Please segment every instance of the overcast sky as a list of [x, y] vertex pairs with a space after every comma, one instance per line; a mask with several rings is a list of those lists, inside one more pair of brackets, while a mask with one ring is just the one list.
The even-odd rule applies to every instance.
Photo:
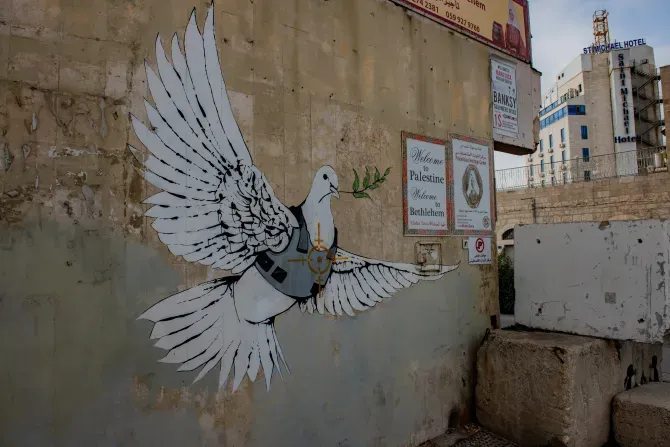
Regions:
[[[645, 38], [648, 45], [653, 46], [657, 66], [670, 65], [670, 29], [667, 25], [670, 14], [670, 0], [529, 0], [530, 8], [530, 25], [532, 36], [533, 66], [542, 73], [542, 93], [550, 87], [561, 69], [583, 52], [583, 48], [593, 43], [592, 18], [594, 11], [598, 9], [606, 9], [609, 15], [610, 39], [622, 41]], [[523, 157], [495, 153], [495, 170], [523, 166]]]

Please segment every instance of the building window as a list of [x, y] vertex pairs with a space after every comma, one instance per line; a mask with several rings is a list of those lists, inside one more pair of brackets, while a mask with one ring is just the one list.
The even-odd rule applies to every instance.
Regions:
[[550, 162], [551, 168], [553, 171], [554, 167], [554, 155], [551, 155], [550, 158]]
[[578, 87], [579, 92], [582, 93], [583, 90], [582, 85], [583, 84], [579, 84]]
[[568, 108], [568, 114], [571, 115], [584, 115], [586, 114], [585, 109], [585, 105], [569, 105]]
[[587, 126], [581, 126], [581, 137], [583, 140], [588, 139], [588, 130]]
[[584, 181], [590, 181], [591, 179], [591, 171], [589, 170], [585, 170], [584, 173]]
[[568, 115], [568, 106], [564, 106], [564, 107], [545, 118], [541, 120], [541, 129], [543, 129], [557, 121]]
[[549, 147], [550, 149], [553, 148], [553, 135], [549, 135]]
[[542, 153], [544, 148], [543, 141], [541, 138], [540, 143], [540, 152]]
[[534, 165], [531, 164], [530, 167], [530, 176], [533, 177], [534, 175]]
[[563, 183], [566, 184], [568, 183], [568, 180], [567, 173], [563, 173]]
[[561, 140], [562, 144], [563, 143], [565, 142], [565, 130], [563, 127], [560, 132]]
[[590, 160], [590, 153], [589, 148], [582, 148], [582, 157], [584, 162], [589, 162]]
[[563, 150], [561, 156], [563, 164], [564, 163], [566, 162], [566, 152], [567, 151]]
[[541, 160], [541, 172], [544, 173], [545, 171], [545, 164], [544, 160]]

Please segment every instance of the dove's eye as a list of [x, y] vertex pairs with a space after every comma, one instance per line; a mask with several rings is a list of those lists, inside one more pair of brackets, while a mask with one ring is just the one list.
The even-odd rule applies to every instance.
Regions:
[[323, 178], [324, 180], [328, 180], [328, 176], [325, 174], [324, 173]]

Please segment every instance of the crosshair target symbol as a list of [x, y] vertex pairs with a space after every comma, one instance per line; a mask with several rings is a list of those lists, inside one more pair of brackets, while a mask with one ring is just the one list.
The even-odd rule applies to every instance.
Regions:
[[325, 285], [327, 278], [322, 276], [328, 272], [332, 264], [350, 259], [347, 257], [338, 257], [330, 258], [328, 254], [328, 247], [325, 246], [321, 237], [321, 228], [320, 223], [317, 223], [317, 237], [314, 241], [314, 245], [309, 249], [307, 256], [296, 259], [289, 259], [289, 262], [298, 262], [305, 266], [306, 263], [311, 272], [317, 275], [316, 282], [319, 286], [319, 296], [322, 292], [321, 286]]
[[321, 246], [315, 247], [313, 246], [309, 251], [307, 257], [307, 265], [311, 272], [320, 276], [328, 271], [331, 266], [332, 261], [328, 255], [328, 250]]

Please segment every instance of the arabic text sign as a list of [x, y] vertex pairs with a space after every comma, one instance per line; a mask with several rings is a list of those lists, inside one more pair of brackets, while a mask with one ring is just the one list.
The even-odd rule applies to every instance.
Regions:
[[452, 28], [456, 29], [526, 62], [530, 62], [531, 57], [530, 44], [530, 33], [528, 17], [528, 0], [391, 0], [416, 11]]
[[430, 141], [426, 138], [419, 139], [409, 135], [405, 140], [403, 159], [404, 157], [403, 176], [405, 181], [404, 192], [405, 234], [420, 235], [445, 235], [448, 227], [447, 192], [447, 170], [446, 143], [434, 140]]
[[452, 136], [453, 171], [454, 185], [454, 201], [455, 229], [467, 231], [492, 231], [491, 209], [490, 170], [490, 147], [463, 137], [457, 138]]
[[514, 138], [518, 138], [518, 108], [516, 78], [516, 71], [515, 66], [492, 59], [491, 64], [493, 111], [493, 129], [494, 133]]
[[486, 237], [468, 237], [468, 252], [469, 264], [481, 265], [486, 264], [491, 264], [492, 262], [491, 239]]

